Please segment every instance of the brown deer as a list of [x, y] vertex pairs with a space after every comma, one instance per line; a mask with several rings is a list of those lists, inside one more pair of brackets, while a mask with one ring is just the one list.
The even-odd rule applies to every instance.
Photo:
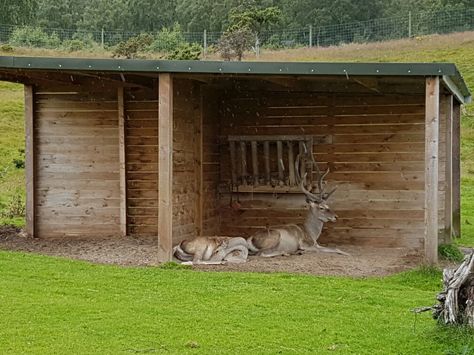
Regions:
[[279, 226], [271, 226], [264, 231], [260, 231], [247, 238], [248, 247], [250, 252], [265, 257], [270, 257], [294, 254], [306, 251], [326, 252], [350, 255], [338, 249], [325, 247], [318, 244], [318, 240], [323, 228], [324, 223], [329, 222], [335, 222], [338, 217], [334, 211], [328, 206], [327, 201], [337, 188], [335, 188], [326, 194], [324, 179], [329, 172], [329, 169], [322, 175], [312, 156], [308, 159], [315, 165], [318, 176], [318, 189], [317, 193], [313, 193], [307, 190], [304, 185], [306, 178], [306, 173], [301, 180], [299, 172], [299, 168], [301, 156], [299, 154], [295, 163], [296, 169], [296, 173], [300, 188], [306, 197], [306, 201], [309, 207], [307, 216], [303, 225], [290, 224]]
[[184, 240], [173, 248], [173, 256], [184, 264], [197, 264], [216, 265], [228, 263], [243, 263], [247, 261], [248, 253], [248, 249], [246, 239], [239, 237], [197, 237], [193, 239]]

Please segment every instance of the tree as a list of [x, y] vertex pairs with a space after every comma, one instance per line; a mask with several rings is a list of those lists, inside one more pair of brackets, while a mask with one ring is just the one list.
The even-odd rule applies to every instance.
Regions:
[[217, 46], [222, 58], [229, 61], [235, 58], [239, 61], [241, 61], [245, 51], [250, 49], [252, 45], [253, 41], [253, 34], [248, 27], [243, 27], [241, 28], [234, 28], [231, 30], [225, 32], [220, 38]]
[[35, 17], [38, 5], [36, 0], [0, 0], [0, 24], [15, 25], [30, 25], [33, 21]]

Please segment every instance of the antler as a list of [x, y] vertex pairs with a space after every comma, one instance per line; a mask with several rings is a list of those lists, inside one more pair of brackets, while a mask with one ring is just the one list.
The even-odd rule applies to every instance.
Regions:
[[322, 175], [317, 163], [312, 155], [313, 154], [309, 154], [304, 143], [305, 156], [310, 156], [310, 160], [316, 168], [317, 174], [317, 179], [318, 193], [314, 194], [308, 191], [304, 186], [304, 182], [306, 178], [306, 172], [302, 179], [299, 172], [301, 154], [298, 154], [295, 163], [296, 177], [299, 182], [300, 189], [301, 189], [308, 199], [319, 203], [323, 201], [328, 200], [331, 195], [336, 191], [337, 187], [336, 187], [326, 194], [325, 191], [326, 185], [325, 187], [324, 181], [325, 177], [329, 174], [330, 170], [329, 168]]

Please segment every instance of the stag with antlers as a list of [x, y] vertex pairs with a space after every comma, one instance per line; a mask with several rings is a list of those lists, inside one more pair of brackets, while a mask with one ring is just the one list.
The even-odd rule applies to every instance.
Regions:
[[[289, 224], [281, 226], [273, 226], [254, 234], [247, 239], [249, 252], [265, 257], [270, 257], [294, 254], [306, 251], [327, 252], [350, 255], [338, 249], [325, 247], [318, 244], [318, 240], [322, 231], [324, 223], [329, 222], [336, 222], [337, 216], [334, 211], [328, 206], [327, 201], [337, 188], [335, 188], [329, 192], [325, 192], [326, 185], [324, 181], [329, 172], [329, 169], [322, 175], [317, 164], [312, 156], [308, 158], [298, 155], [295, 163], [296, 173], [300, 188], [306, 197], [306, 201], [308, 205], [308, 213], [305, 221], [303, 225]], [[318, 190], [315, 194], [307, 190], [304, 185], [306, 178], [306, 174], [301, 178], [299, 172], [300, 160], [303, 160], [303, 165], [307, 159], [315, 166], [318, 177], [317, 184]]]

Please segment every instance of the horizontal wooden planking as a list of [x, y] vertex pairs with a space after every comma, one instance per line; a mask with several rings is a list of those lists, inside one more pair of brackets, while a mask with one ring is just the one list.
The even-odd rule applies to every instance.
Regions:
[[222, 126], [229, 126], [236, 122], [240, 125], [245, 126], [256, 126], [299, 125], [303, 126], [316, 125], [333, 125], [337, 124], [360, 125], [383, 124], [418, 124], [424, 122], [424, 113], [416, 113], [412, 114], [379, 114], [369, 115], [339, 116], [286, 116], [282, 117], [274, 116], [252, 116], [240, 117], [233, 121], [223, 121]]
[[56, 100], [38, 100], [35, 107], [37, 113], [55, 111], [81, 112], [100, 111], [113, 111], [117, 112], [118, 105], [116, 101], [78, 101]]
[[44, 206], [36, 211], [36, 215], [41, 218], [46, 217], [57, 216], [62, 218], [89, 216], [97, 217], [98, 219], [107, 218], [111, 216], [119, 216], [119, 207], [101, 207], [99, 208], [87, 206], [73, 206], [69, 207], [59, 206], [54, 206], [50, 207]]
[[92, 192], [89, 196], [65, 197], [62, 196], [57, 198], [48, 196], [42, 197], [38, 197], [37, 202], [37, 207], [49, 207], [53, 208], [64, 207], [77, 207], [81, 206], [89, 208], [120, 207], [120, 202], [119, 198], [115, 197], [105, 198], [101, 198], [95, 197]]
[[424, 125], [420, 124], [384, 124], [382, 125], [365, 125], [361, 126], [343, 125], [334, 125], [330, 126], [326, 125], [315, 126], [317, 125], [299, 126], [295, 125], [277, 126], [265, 126], [261, 125], [257, 126], [239, 126], [237, 131], [235, 127], [222, 127], [220, 134], [225, 137], [229, 135], [297, 135], [301, 135], [348, 134], [387, 134], [424, 132]]
[[66, 227], [61, 223], [40, 223], [36, 226], [39, 236], [40, 234], [43, 238], [54, 237], [88, 237], [117, 236], [119, 235], [119, 224], [111, 224], [109, 223], [105, 224], [89, 223], [69, 225]]
[[151, 226], [143, 226], [129, 225], [128, 228], [129, 234], [133, 236], [138, 236], [142, 237], [149, 236], [157, 236], [158, 234], [158, 228], [159, 227], [150, 225]]
[[348, 95], [340, 94], [336, 96], [332, 96], [317, 94], [300, 92], [296, 93], [287, 92], [271, 92], [267, 94], [258, 94], [251, 97], [233, 97], [228, 100], [228, 106], [233, 107], [255, 105], [260, 105], [270, 107], [307, 106], [325, 106], [332, 105], [340, 107], [351, 106], [382, 105], [403, 105], [424, 104], [425, 97], [422, 95], [394, 95], [390, 94], [384, 95], [360, 95], [354, 94]]

